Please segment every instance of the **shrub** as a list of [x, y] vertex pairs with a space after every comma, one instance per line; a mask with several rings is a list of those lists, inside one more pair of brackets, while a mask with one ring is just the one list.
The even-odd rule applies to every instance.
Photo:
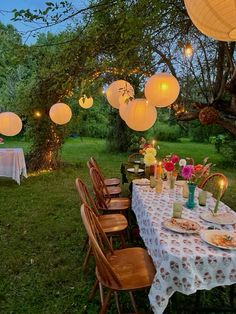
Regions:
[[172, 125], [166, 124], [168, 123], [158, 122], [160, 123], [156, 123], [152, 130], [151, 129], [150, 135], [156, 138], [161, 141], [178, 142], [181, 136], [181, 131], [180, 126], [176, 124]]

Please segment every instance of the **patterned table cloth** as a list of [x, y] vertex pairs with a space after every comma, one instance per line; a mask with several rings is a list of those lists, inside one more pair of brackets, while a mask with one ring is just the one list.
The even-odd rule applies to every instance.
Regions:
[[[198, 234], [191, 235], [176, 233], [165, 229], [162, 225], [162, 221], [172, 216], [173, 201], [181, 201], [185, 203], [186, 199], [182, 198], [182, 188], [177, 185], [172, 193], [166, 186], [161, 194], [157, 194], [156, 191], [148, 186], [134, 185], [132, 195], [132, 208], [136, 216], [140, 230], [140, 234], [154, 262], [157, 271], [149, 293], [149, 299], [154, 313], [163, 313], [167, 305], [169, 299], [176, 290], [187, 295], [194, 293], [199, 289], [210, 289], [217, 286], [226, 285], [230, 285], [236, 283], [236, 250], [223, 250], [212, 246], [203, 241]], [[205, 221], [200, 218], [200, 214], [208, 210], [207, 207], [214, 208], [215, 200], [211, 197], [207, 202], [207, 206], [203, 207], [198, 205], [192, 210], [183, 207], [182, 218], [190, 219], [198, 222], [201, 227], [205, 229], [211, 226], [226, 230], [236, 231], [236, 225], [215, 225]], [[228, 206], [220, 201], [219, 211], [232, 211]], [[197, 196], [200, 189], [196, 189]]]
[[19, 185], [20, 183], [20, 178], [21, 174], [25, 177], [27, 177], [27, 174], [25, 160], [23, 150], [20, 148], [13, 148], [9, 149], [5, 148], [1, 148], [0, 151], [0, 176], [5, 177], [9, 177], [16, 181]]

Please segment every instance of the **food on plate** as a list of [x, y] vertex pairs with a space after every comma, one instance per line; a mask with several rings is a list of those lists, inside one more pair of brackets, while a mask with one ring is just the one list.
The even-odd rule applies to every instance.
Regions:
[[173, 218], [172, 217], [171, 222], [172, 224], [178, 226], [183, 229], [188, 230], [196, 230], [198, 229], [198, 225], [193, 222], [185, 220], [180, 220]]
[[235, 247], [236, 249], [236, 237], [233, 237], [229, 235], [225, 234], [218, 234], [213, 236], [211, 240], [212, 243], [218, 246], [226, 247]]

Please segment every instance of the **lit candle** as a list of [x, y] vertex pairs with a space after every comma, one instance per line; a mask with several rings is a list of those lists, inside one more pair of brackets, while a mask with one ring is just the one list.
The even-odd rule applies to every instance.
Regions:
[[154, 166], [154, 176], [156, 179], [157, 171], [157, 162], [155, 159]]
[[159, 162], [158, 165], [157, 170], [157, 174], [160, 178], [162, 174], [162, 162]]
[[218, 194], [217, 199], [214, 210], [213, 209], [213, 214], [216, 214], [218, 210], [219, 203], [222, 196], [222, 194], [224, 187], [224, 182], [222, 179], [220, 182], [219, 190]]

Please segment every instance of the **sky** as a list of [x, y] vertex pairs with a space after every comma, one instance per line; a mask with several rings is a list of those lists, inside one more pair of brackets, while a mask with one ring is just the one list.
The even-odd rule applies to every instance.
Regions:
[[[31, 35], [29, 39], [27, 34], [25, 33], [34, 27], [33, 23], [32, 25], [26, 24], [20, 21], [15, 22], [10, 20], [13, 16], [12, 10], [15, 9], [19, 10], [22, 9], [28, 9], [32, 10], [37, 9], [45, 9], [45, 2], [49, 1], [52, 2], [60, 2], [60, 0], [56, 1], [57, 0], [0, 0], [0, 21], [4, 24], [12, 24], [18, 31], [23, 33], [22, 37], [24, 42], [27, 44], [32, 44], [37, 40]], [[47, 32], [49, 31], [55, 33], [59, 32], [66, 28], [69, 22], [65, 23], [59, 24], [55, 26], [47, 28], [40, 32]], [[86, 7], [86, 0], [71, 0], [68, 2], [72, 2], [75, 7], [79, 9], [79, 8]]]

